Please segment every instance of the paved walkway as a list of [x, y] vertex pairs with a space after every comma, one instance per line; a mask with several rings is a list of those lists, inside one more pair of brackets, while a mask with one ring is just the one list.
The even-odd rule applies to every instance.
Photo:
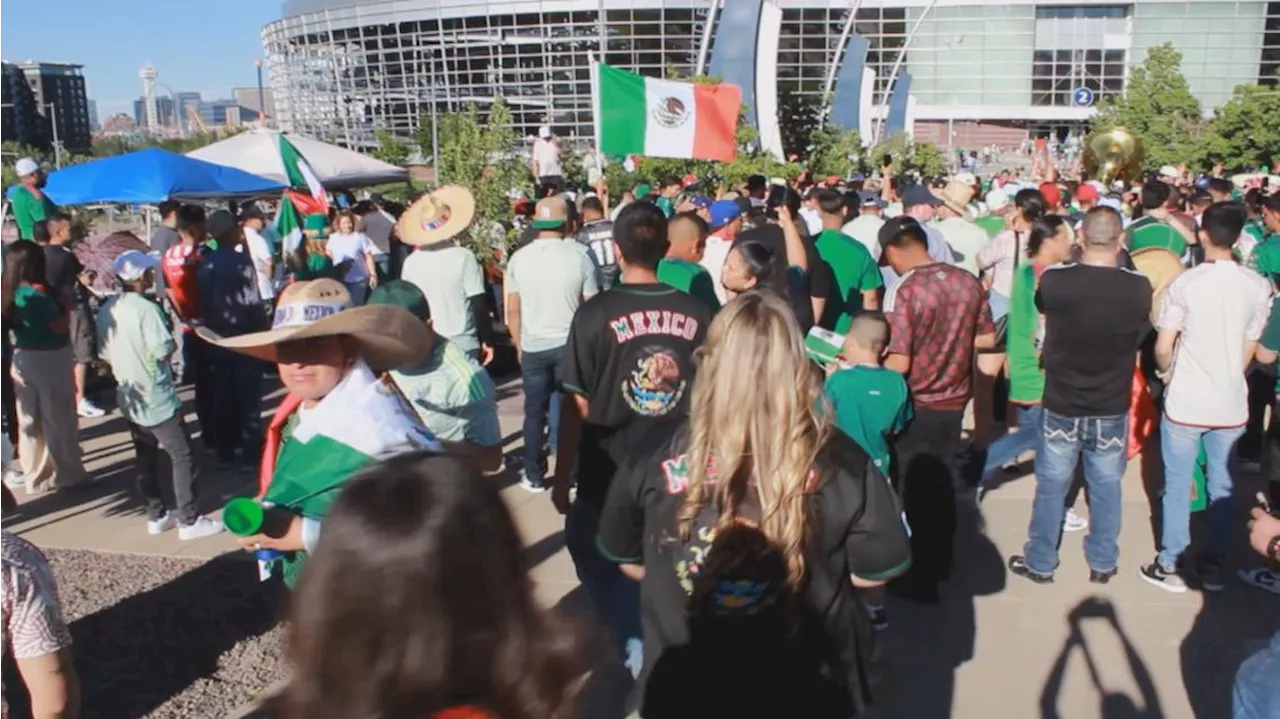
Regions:
[[[1056, 584], [1038, 586], [1006, 572], [1003, 560], [1021, 549], [1030, 512], [1033, 479], [1011, 475], [984, 500], [981, 521], [964, 522], [957, 549], [958, 568], [940, 607], [922, 607], [901, 601], [890, 603], [893, 625], [884, 636], [899, 690], [894, 702], [875, 716], [923, 718], [1132, 717], [1229, 717], [1231, 679], [1239, 662], [1280, 628], [1280, 598], [1231, 581], [1221, 594], [1169, 594], [1141, 582], [1136, 568], [1154, 554], [1149, 508], [1138, 461], [1134, 461], [1124, 479], [1121, 574], [1106, 586], [1089, 585], [1082, 550], [1083, 532], [1065, 536]], [[18, 514], [5, 525], [41, 546], [210, 558], [236, 549], [227, 535], [183, 544], [172, 532], [156, 538], [146, 534], [142, 506], [132, 491], [132, 450], [121, 418], [115, 413], [83, 425], [85, 457], [98, 480], [93, 490], [77, 495], [24, 498]], [[572, 565], [562, 545], [563, 524], [546, 495], [529, 495], [514, 485], [514, 473], [504, 471], [490, 479], [500, 483], [527, 543], [539, 597], [547, 603], [583, 607]], [[208, 472], [202, 478], [206, 509], [214, 510], [228, 497], [252, 492], [255, 480], [251, 474]], [[500, 386], [500, 415], [508, 457], [518, 450], [522, 399], [517, 380]], [[1236, 565], [1250, 561], [1240, 530]]]

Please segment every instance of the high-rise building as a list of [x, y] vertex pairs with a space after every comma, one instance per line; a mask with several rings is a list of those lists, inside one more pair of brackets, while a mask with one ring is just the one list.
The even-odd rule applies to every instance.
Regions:
[[0, 109], [0, 138], [45, 151], [51, 149], [49, 127], [44, 117], [38, 110], [34, 94], [25, 74], [18, 66], [10, 63], [3, 63], [0, 67], [0, 88], [3, 105]]
[[[270, 87], [260, 88], [256, 87], [240, 87], [232, 88], [232, 96], [235, 102], [252, 113], [252, 119], [256, 120], [260, 112], [265, 114], [267, 118], [273, 118], [275, 113], [274, 100]], [[251, 119], [246, 116], [246, 120]]]
[[257, 119], [257, 112], [241, 106], [235, 99], [217, 99], [200, 103], [199, 113], [204, 123], [209, 127], [220, 126], [238, 126], [246, 122], [250, 122]]
[[87, 103], [90, 131], [97, 132], [100, 127], [96, 100], [89, 99]]
[[25, 76], [34, 103], [36, 112], [40, 114], [49, 128], [49, 141], [55, 141], [72, 152], [87, 152], [91, 150], [92, 134], [90, 128], [85, 80], [81, 72], [83, 65], [28, 60], [12, 64]]
[[147, 100], [145, 96], [134, 101], [134, 110], [133, 114], [137, 127], [145, 129], [156, 129], [175, 126], [174, 103], [170, 96], [164, 95], [154, 98], [155, 121], [152, 125], [147, 115]]
[[196, 128], [190, 126], [188, 107], [194, 110], [197, 114], [202, 100], [201, 93], [192, 91], [175, 92], [173, 98], [176, 102], [177, 124], [179, 126], [193, 132]]

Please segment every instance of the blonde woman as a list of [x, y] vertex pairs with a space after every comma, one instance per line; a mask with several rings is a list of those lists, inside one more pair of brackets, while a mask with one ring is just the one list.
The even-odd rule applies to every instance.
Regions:
[[854, 587], [873, 588], [904, 572], [911, 562], [908, 542], [895, 495], [861, 448], [832, 427], [820, 382], [806, 356], [797, 320], [787, 302], [772, 291], [749, 292], [728, 303], [712, 323], [692, 391], [690, 417], [651, 431], [634, 449], [639, 460], [613, 481], [601, 518], [599, 547], [629, 575], [641, 580], [644, 659], [642, 717], [732, 715], [785, 716], [801, 705], [807, 717], [849, 717], [870, 705], [877, 667], [871, 660], [874, 639], [868, 618]]

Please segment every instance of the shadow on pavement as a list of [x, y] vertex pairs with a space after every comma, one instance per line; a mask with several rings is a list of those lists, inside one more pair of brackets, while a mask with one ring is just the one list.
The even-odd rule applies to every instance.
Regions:
[[633, 678], [623, 665], [620, 651], [599, 622], [592, 602], [580, 584], [558, 601], [551, 611], [570, 619], [585, 632], [584, 644], [591, 659], [592, 671], [582, 691], [579, 707], [579, 716], [583, 719], [623, 719], [636, 709], [635, 699], [631, 696], [635, 685]]

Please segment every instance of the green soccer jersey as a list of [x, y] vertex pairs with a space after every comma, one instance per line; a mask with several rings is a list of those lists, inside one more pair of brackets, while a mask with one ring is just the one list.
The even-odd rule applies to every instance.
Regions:
[[[1273, 301], [1269, 318], [1259, 342], [1264, 349], [1275, 352], [1280, 351], [1280, 297], [1276, 297]], [[1275, 388], [1276, 395], [1280, 395], [1280, 379], [1278, 379]]]
[[818, 322], [819, 326], [841, 334], [846, 333], [854, 315], [862, 309], [862, 292], [883, 288], [883, 280], [875, 260], [863, 244], [837, 230], [826, 229], [815, 239], [815, 247], [821, 259], [830, 266], [835, 281], [831, 285], [822, 316]]
[[657, 274], [659, 281], [700, 299], [714, 312], [720, 310], [720, 304], [715, 292], [714, 283], [708, 271], [702, 265], [675, 258], [664, 258], [658, 263]]
[[47, 220], [49, 216], [57, 211], [57, 206], [50, 200], [46, 194], [38, 190], [34, 192], [25, 185], [18, 185], [10, 193], [11, 208], [21, 239], [33, 239], [33, 228], [37, 222]]
[[1167, 224], [1150, 217], [1143, 217], [1133, 222], [1126, 230], [1127, 246], [1130, 253], [1152, 247], [1158, 247], [1172, 251], [1177, 257], [1182, 257], [1186, 249], [1186, 241], [1174, 228]]
[[1280, 277], [1280, 234], [1273, 233], [1267, 239], [1256, 245], [1251, 256], [1250, 266], [1265, 277], [1273, 281]]
[[976, 218], [973, 222], [987, 233], [992, 239], [1006, 228], [1006, 221], [1005, 217], [997, 215], [987, 215]]
[[883, 367], [866, 365], [856, 365], [836, 372], [826, 379], [824, 390], [833, 407], [836, 427], [858, 443], [869, 455], [880, 472], [888, 476], [890, 468], [890, 438], [904, 430], [914, 415], [905, 379], [898, 373]]

